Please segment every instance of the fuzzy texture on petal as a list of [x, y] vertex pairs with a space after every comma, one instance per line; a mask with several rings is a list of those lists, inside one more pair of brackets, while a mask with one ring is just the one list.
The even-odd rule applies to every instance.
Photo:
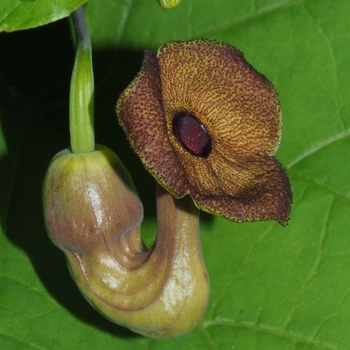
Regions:
[[[281, 165], [272, 156], [278, 147], [281, 135], [281, 112], [277, 94], [268, 79], [256, 71], [244, 58], [242, 53], [232, 46], [211, 41], [197, 40], [186, 42], [169, 42], [159, 49], [157, 55], [151, 51], [146, 52], [142, 70], [120, 98], [117, 107], [120, 122], [132, 145], [146, 167], [161, 184], [177, 197], [190, 194], [198, 207], [203, 210], [237, 222], [274, 219], [284, 225], [288, 222], [292, 195], [288, 179]], [[174, 124], [180, 115], [193, 117], [200, 125], [210, 140], [210, 151], [202, 155], [189, 151], [186, 141], [191, 147], [199, 131], [189, 131], [190, 141], [181, 140], [175, 131]], [[193, 147], [194, 151], [202, 148]]]
[[187, 183], [185, 174], [183, 170], [180, 162], [171, 145], [167, 136], [166, 122], [164, 116], [162, 97], [162, 90], [160, 78], [158, 60], [154, 51], [145, 51], [145, 56], [142, 69], [138, 75], [121, 96], [118, 102], [117, 111], [119, 118], [119, 122], [128, 136], [131, 145], [142, 161], [145, 166], [161, 185], [174, 195], [182, 191], [178, 197], [183, 197], [186, 193]]

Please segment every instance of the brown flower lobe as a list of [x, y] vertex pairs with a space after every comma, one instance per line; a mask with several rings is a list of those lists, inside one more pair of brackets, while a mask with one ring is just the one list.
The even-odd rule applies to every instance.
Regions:
[[[282, 167], [272, 156], [278, 147], [281, 135], [281, 112], [277, 94], [269, 81], [245, 60], [242, 53], [232, 46], [211, 41], [198, 40], [187, 42], [169, 42], [159, 49], [156, 58], [153, 52], [147, 52], [141, 73], [122, 96], [118, 103], [119, 118], [129, 138], [145, 165], [161, 184], [177, 197], [190, 193], [196, 204], [200, 209], [223, 216], [233, 221], [276, 220], [284, 225], [288, 220], [292, 195], [287, 177]], [[150, 125], [153, 127], [143, 134], [137, 128], [144, 128]], [[153, 107], [144, 109], [139, 106], [148, 104], [149, 98]], [[147, 91], [141, 91], [140, 85], [148, 85]], [[125, 104], [129, 105], [128, 111], [125, 110]], [[134, 126], [127, 123], [140, 125]]]

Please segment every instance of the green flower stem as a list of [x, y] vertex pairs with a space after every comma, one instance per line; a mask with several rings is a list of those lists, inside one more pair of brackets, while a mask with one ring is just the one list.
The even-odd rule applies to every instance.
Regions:
[[90, 39], [84, 17], [83, 8], [81, 7], [72, 13], [72, 18], [76, 36], [77, 47], [75, 61], [71, 79], [70, 96], [70, 111], [69, 109], [71, 149], [73, 153], [84, 153], [93, 152], [95, 149], [94, 126], [94, 81], [92, 63], [92, 52]]

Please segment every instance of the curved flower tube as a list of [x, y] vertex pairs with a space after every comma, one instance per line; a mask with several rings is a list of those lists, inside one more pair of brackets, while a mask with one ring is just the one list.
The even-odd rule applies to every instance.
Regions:
[[43, 193], [43, 201], [45, 224], [49, 237], [65, 254], [72, 277], [89, 303], [107, 318], [138, 333], [154, 338], [174, 337], [188, 332], [197, 325], [206, 310], [209, 293], [209, 283], [206, 270], [202, 256], [199, 235], [198, 211], [189, 196], [178, 201], [160, 186], [157, 192], [157, 207], [158, 229], [156, 241], [151, 249], [145, 249], [140, 236], [140, 227], [143, 217], [143, 209], [130, 176], [117, 156], [108, 148], [97, 145], [95, 152], [73, 154], [67, 149], [57, 154], [51, 162], [44, 180]]
[[190, 194], [198, 208], [213, 214], [220, 215], [230, 220], [238, 222], [274, 219], [284, 226], [288, 222], [292, 196], [289, 181], [279, 162], [272, 156], [278, 147], [281, 135], [281, 112], [277, 94], [268, 79], [256, 71], [244, 58], [242, 53], [232, 46], [204, 40], [197, 40], [186, 42], [169, 42], [157, 51], [146, 51], [141, 71], [120, 97], [117, 104], [117, 112], [120, 123], [127, 135], [132, 146], [146, 167], [159, 183], [177, 198]]

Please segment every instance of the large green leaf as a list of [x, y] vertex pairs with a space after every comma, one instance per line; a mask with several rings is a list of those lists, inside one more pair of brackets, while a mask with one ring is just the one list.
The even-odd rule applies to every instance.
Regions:
[[58, 1], [46, 0], [2, 0], [0, 7], [0, 32], [3, 31], [9, 32], [36, 27], [42, 25], [55, 21], [67, 16], [74, 10], [88, 0], [62, 0]]
[[[142, 167], [128, 145], [116, 121], [113, 108], [117, 97], [138, 71], [144, 48], [159, 48], [165, 41], [207, 38], [228, 42], [242, 50], [250, 63], [269, 78], [276, 86], [283, 108], [283, 138], [276, 156], [286, 168], [291, 180], [294, 198], [290, 224], [286, 229], [273, 222], [235, 224], [220, 218], [203, 215], [201, 221], [203, 250], [211, 281], [211, 295], [206, 315], [196, 329], [183, 337], [165, 340], [151, 340], [134, 334], [105, 320], [94, 311], [78, 292], [68, 273], [62, 253], [53, 246], [45, 234], [42, 221], [40, 192], [43, 175], [50, 158], [67, 144], [68, 88], [74, 53], [70, 40], [68, 22], [63, 21], [41, 28], [0, 37], [2, 51], [0, 67], [17, 102], [16, 107], [0, 104], [1, 126], [0, 158], [1, 173], [9, 174], [0, 182], [2, 231], [0, 238], [0, 347], [6, 349], [185, 349], [348, 350], [350, 346], [350, 180], [350, 97], [348, 85], [350, 80], [350, 26], [347, 1], [314, 0], [304, 1], [269, 0], [250, 2], [242, 0], [182, 0], [180, 7], [165, 12], [155, 1], [134, 0], [114, 1], [90, 0], [86, 6], [87, 19], [94, 47], [94, 63], [96, 82], [96, 123], [97, 141], [116, 150], [132, 174], [145, 206], [146, 217], [142, 233], [150, 240], [156, 228], [154, 202], [154, 181]], [[0, 99], [4, 102], [6, 89], [0, 90]]]

